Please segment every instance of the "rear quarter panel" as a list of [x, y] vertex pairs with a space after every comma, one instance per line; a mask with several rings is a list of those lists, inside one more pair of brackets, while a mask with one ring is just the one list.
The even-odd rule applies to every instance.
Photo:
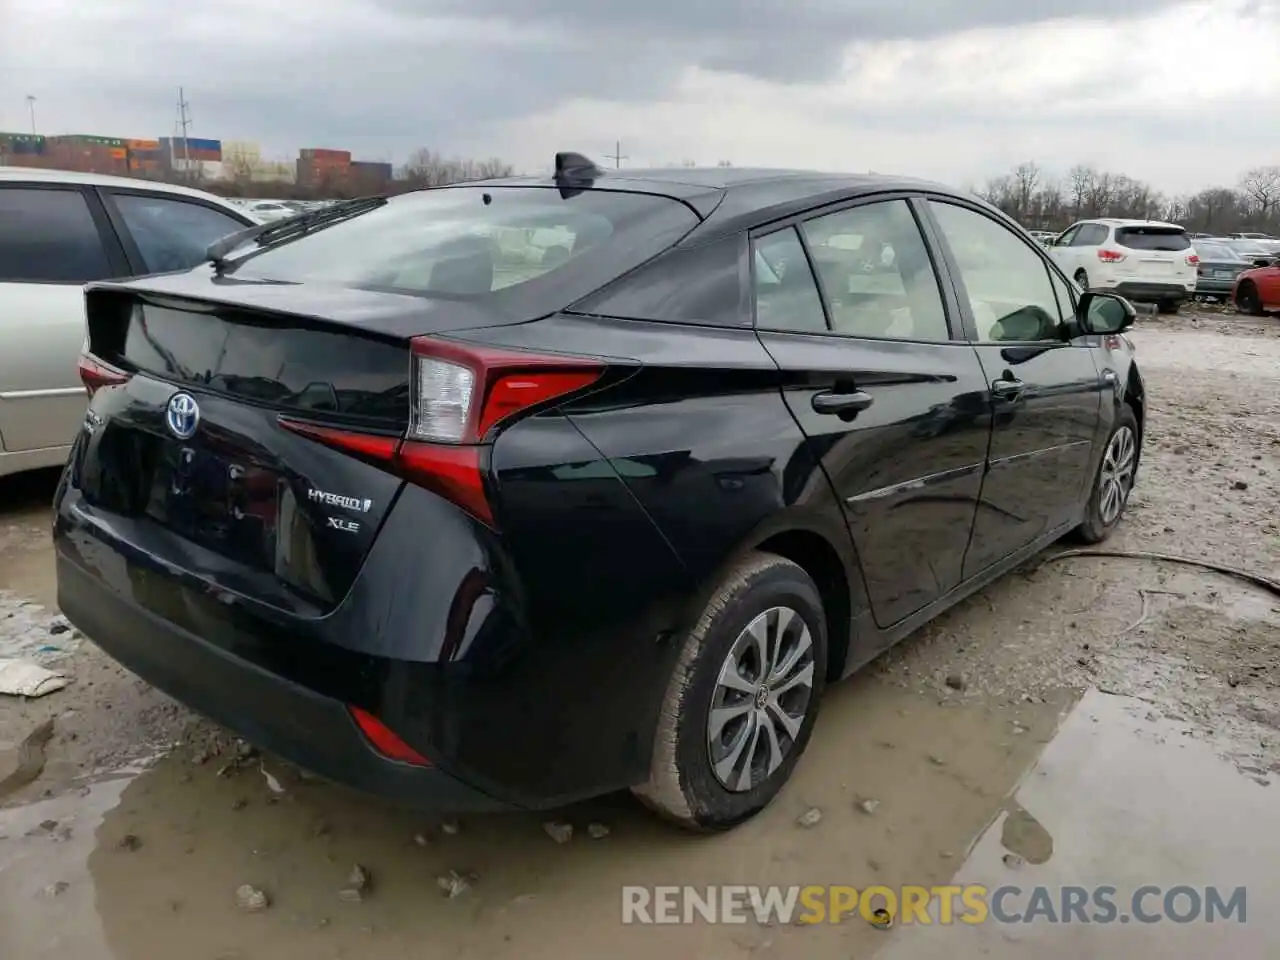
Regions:
[[[777, 366], [751, 329], [731, 329], [563, 315], [532, 324], [486, 331], [485, 341], [511, 346], [627, 358], [640, 364], [640, 370], [620, 385], [566, 405], [563, 412], [604, 457], [657, 526], [684, 567], [689, 584], [705, 587], [736, 554], [783, 532], [804, 531], [821, 537], [842, 562], [855, 613], [865, 602], [851, 543], [830, 484], [781, 396]], [[632, 569], [628, 576], [641, 583], [647, 574], [621, 550], [597, 554], [599, 565]]]

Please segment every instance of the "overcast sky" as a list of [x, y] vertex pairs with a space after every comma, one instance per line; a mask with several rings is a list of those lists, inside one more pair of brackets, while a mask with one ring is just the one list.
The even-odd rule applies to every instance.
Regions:
[[546, 169], [556, 149], [575, 149], [602, 159], [619, 139], [629, 167], [682, 161], [893, 172], [974, 185], [1026, 158], [1058, 171], [1083, 161], [1142, 178], [1171, 193], [1235, 181], [1243, 169], [1280, 160], [1280, 0], [931, 0], [904, 6], [881, 0], [313, 0], [302, 3], [231, 0], [181, 4], [158, 0], [0, 0], [0, 130], [29, 130], [26, 96], [34, 94], [39, 132], [154, 137], [172, 133], [179, 83], [191, 104], [192, 136], [258, 142], [267, 154], [291, 158], [303, 145], [348, 148], [363, 158], [401, 161], [418, 145], [457, 155], [501, 156], [528, 173]]

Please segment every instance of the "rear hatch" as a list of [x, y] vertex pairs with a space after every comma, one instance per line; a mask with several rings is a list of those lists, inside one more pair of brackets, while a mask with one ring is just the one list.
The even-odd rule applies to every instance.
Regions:
[[100, 513], [99, 532], [206, 583], [286, 609], [313, 612], [332, 609], [349, 590], [406, 477], [486, 521], [481, 435], [505, 418], [598, 379], [597, 363], [475, 353], [432, 336], [533, 321], [565, 307], [666, 249], [699, 222], [690, 207], [670, 198], [638, 193], [477, 185], [403, 195], [282, 242], [241, 241], [242, 255], [185, 274], [90, 286], [86, 294], [88, 352], [81, 371], [94, 396], [71, 467], [86, 510]]
[[74, 480], [89, 509], [110, 516], [110, 527], [133, 545], [180, 569], [199, 572], [224, 588], [282, 607], [301, 611], [331, 608], [348, 590], [402, 484], [394, 475], [281, 428], [282, 415], [387, 438], [402, 437], [409, 417], [409, 341], [297, 317], [211, 303], [98, 290], [87, 293], [89, 341], [91, 354], [128, 376], [127, 382], [95, 394], [73, 464]]
[[1128, 275], [1144, 280], [1178, 282], [1194, 281], [1196, 277], [1196, 262], [1191, 241], [1185, 231], [1176, 226], [1144, 225], [1136, 226], [1116, 227], [1115, 242], [1127, 255]]

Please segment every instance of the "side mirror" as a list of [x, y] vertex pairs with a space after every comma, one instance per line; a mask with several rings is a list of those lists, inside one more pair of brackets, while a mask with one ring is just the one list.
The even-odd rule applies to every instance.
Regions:
[[1137, 313], [1134, 307], [1127, 299], [1115, 294], [1100, 292], [1086, 292], [1079, 299], [1076, 319], [1082, 333], [1093, 335], [1103, 335], [1120, 333], [1132, 327], [1136, 321]]

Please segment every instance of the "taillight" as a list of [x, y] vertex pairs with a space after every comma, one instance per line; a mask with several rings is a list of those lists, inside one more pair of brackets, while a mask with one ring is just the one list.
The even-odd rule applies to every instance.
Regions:
[[1106, 263], [1115, 263], [1120, 262], [1126, 259], [1126, 255], [1117, 251], [1105, 249], [1098, 249], [1097, 256], [1099, 260]]
[[1195, 254], [1191, 254], [1186, 257], [1186, 264], [1189, 266], [1198, 266], [1200, 263], [1200, 258]]
[[359, 433], [281, 417], [282, 427], [390, 470], [413, 483], [436, 492], [491, 527], [495, 523], [484, 485], [485, 440], [499, 424], [592, 385], [605, 373], [605, 364], [595, 360], [469, 345], [427, 337], [412, 339], [412, 374], [409, 427], [405, 437]]
[[428, 767], [432, 765], [430, 760], [408, 744], [374, 715], [358, 707], [350, 706], [347, 710], [366, 739], [375, 750], [386, 758], [415, 766]]
[[79, 376], [91, 398], [100, 388], [121, 385], [129, 381], [129, 374], [108, 365], [89, 354], [83, 352], [79, 359], [78, 370]]
[[414, 369], [409, 440], [453, 444], [477, 444], [500, 422], [529, 409], [587, 387], [599, 379], [605, 370], [599, 361], [573, 357], [552, 356], [461, 344], [422, 336], [411, 341]]

